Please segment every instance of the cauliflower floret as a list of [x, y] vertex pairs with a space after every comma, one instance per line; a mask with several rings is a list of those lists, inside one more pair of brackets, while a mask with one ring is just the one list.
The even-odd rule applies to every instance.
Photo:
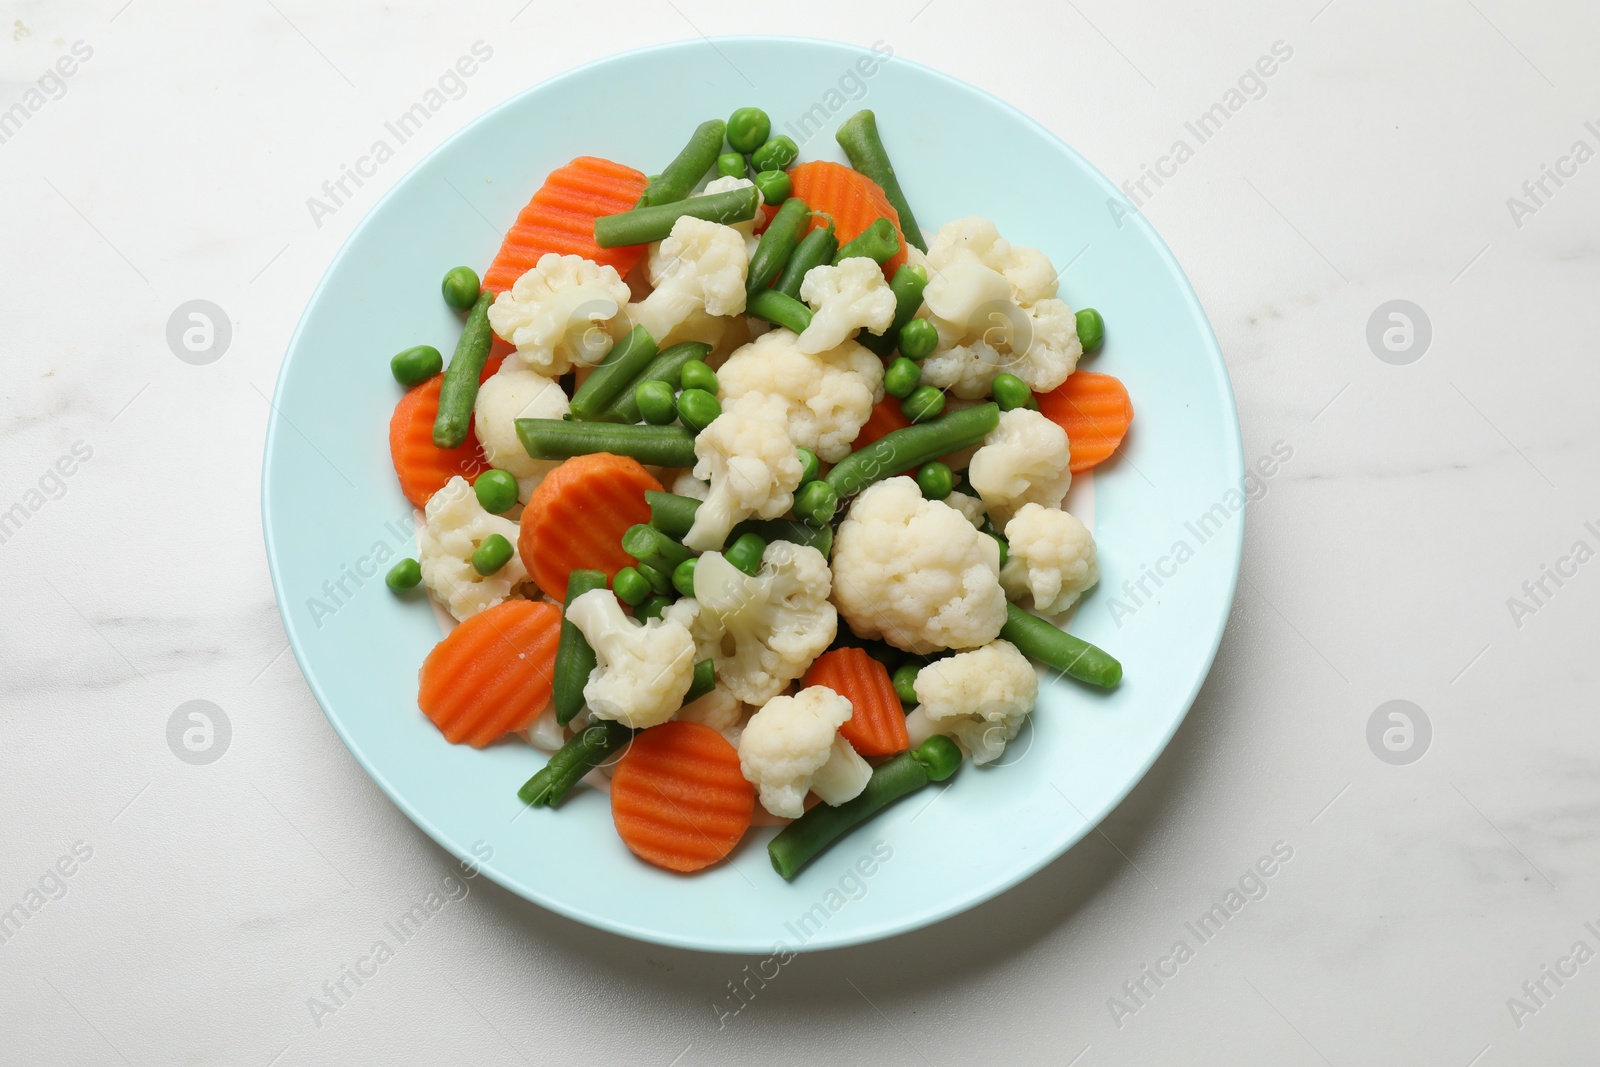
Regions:
[[1002, 585], [1014, 600], [1030, 594], [1035, 609], [1046, 615], [1058, 614], [1070, 608], [1080, 596], [1098, 581], [1099, 574], [1094, 537], [1080, 520], [1068, 512], [1031, 503], [1022, 505], [1004, 528], [1010, 554], [1000, 576]]
[[829, 463], [843, 459], [883, 393], [883, 364], [878, 357], [852, 340], [845, 340], [833, 348], [813, 354], [801, 350], [794, 332], [777, 328], [735, 351], [717, 371], [721, 399], [726, 410], [755, 399], [775, 398], [784, 405], [788, 438], [794, 446], [807, 448]]
[[1039, 682], [1030, 661], [1008, 641], [998, 640], [981, 648], [942, 659], [921, 669], [913, 686], [920, 704], [907, 722], [908, 732], [918, 736], [914, 744], [937, 732], [955, 737], [971, 752], [975, 764], [989, 763], [1001, 755], [1007, 743], [1016, 736], [1034, 705]]
[[[844, 738], [838, 737], [838, 728], [852, 716], [852, 702], [826, 687], [812, 686], [792, 696], [775, 696], [751, 717], [741, 736], [739, 750], [742, 774], [758, 789], [762, 806], [773, 815], [795, 819], [804, 813], [805, 794], [821, 785], [830, 795], [817, 794], [827, 803], [837, 805], [858, 795], [867, 783], [853, 764], [867, 765]], [[830, 766], [836, 762], [842, 765], [836, 771]]]
[[519, 534], [518, 523], [489, 513], [479, 504], [474, 490], [464, 477], [454, 477], [431, 497], [425, 508], [425, 525], [418, 537], [419, 561], [425, 587], [460, 622], [509, 598], [513, 590], [528, 578], [526, 569], [516, 553], [502, 569], [488, 576], [480, 574], [470, 560], [477, 547], [492, 534], [500, 534], [516, 545]]
[[758, 575], [749, 576], [729, 563], [716, 551], [699, 556], [694, 578], [695, 597], [679, 600], [663, 613], [688, 627], [696, 638], [699, 655], [713, 658], [719, 682], [740, 700], [753, 705], [764, 704], [802, 674], [833, 639], [837, 630], [837, 612], [828, 599], [831, 583], [827, 560], [814, 548], [776, 540], [767, 546]]
[[1071, 484], [1069, 439], [1060, 426], [1039, 412], [1022, 408], [1003, 413], [996, 429], [987, 436], [983, 445], [973, 456], [968, 468], [968, 483], [978, 492], [992, 520], [1003, 528], [1018, 508], [1029, 502], [1052, 508], [1059, 507]]
[[599, 363], [612, 347], [609, 325], [627, 305], [631, 292], [614, 267], [600, 265], [576, 255], [546, 253], [506, 291], [500, 294], [488, 311], [489, 322], [496, 334], [517, 347], [517, 356], [528, 368], [552, 377], [566, 373], [574, 363], [589, 365]]
[[981, 529], [986, 519], [986, 514], [982, 501], [978, 497], [962, 492], [953, 491], [944, 499], [945, 503], [963, 514], [972, 524], [977, 529]]
[[[691, 198], [704, 196], [754, 186], [753, 180], [730, 176], [720, 176], [710, 181], [701, 192], [691, 194]], [[754, 255], [760, 239], [754, 232], [757, 219], [761, 218], [760, 206], [765, 202], [757, 189], [758, 209], [756, 215], [747, 221], [727, 224], [743, 236], [746, 247], [747, 257]], [[647, 274], [652, 286], [658, 285], [666, 270], [668, 260], [661, 250], [663, 241], [650, 244], [646, 262]]]
[[641, 625], [625, 615], [613, 591], [596, 588], [575, 598], [566, 608], [566, 618], [578, 628], [595, 651], [597, 663], [584, 688], [584, 697], [592, 717], [614, 720], [634, 729], [643, 729], [669, 720], [681, 705], [693, 679], [696, 645], [687, 628], [679, 620], [656, 618]]
[[995, 639], [1006, 619], [1006, 599], [998, 580], [999, 550], [996, 540], [976, 530], [961, 512], [939, 501], [925, 500], [912, 478], [900, 476], [877, 483], [858, 496], [836, 534], [833, 556], [835, 602], [856, 635], [866, 638], [880, 638], [897, 647], [920, 655], [946, 648], [970, 649]]
[[783, 402], [771, 399], [752, 399], [726, 409], [695, 438], [694, 447], [698, 461], [693, 472], [696, 477], [710, 482], [709, 490], [683, 543], [696, 551], [720, 548], [734, 524], [748, 517], [777, 518], [789, 510], [804, 469], [785, 431]]
[[931, 279], [935, 270], [941, 272], [958, 260], [969, 257], [1005, 277], [1018, 303], [1029, 304], [1057, 295], [1057, 275], [1046, 256], [1037, 249], [1012, 245], [1000, 236], [994, 222], [980, 217], [972, 216], [953, 221], [940, 228], [929, 248], [927, 259]]
[[709, 494], [709, 486], [707, 482], [695, 477], [691, 470], [682, 470], [672, 483], [670, 491], [677, 495], [686, 496], [696, 500], [704, 501]]
[[719, 683], [709, 692], [680, 708], [674, 715], [674, 720], [696, 722], [716, 730], [737, 747], [741, 735], [747, 707], [724, 686]]
[[749, 261], [743, 234], [729, 226], [686, 216], [677, 219], [670, 236], [661, 242], [659, 264], [651, 271], [656, 287], [644, 300], [627, 306], [630, 324], [644, 326], [659, 343], [665, 343], [674, 330], [700, 311], [712, 316], [740, 315], [745, 309], [745, 277]]
[[896, 299], [878, 263], [867, 257], [852, 257], [835, 266], [818, 266], [806, 273], [800, 288], [800, 296], [812, 308], [813, 316], [810, 323], [798, 337], [797, 346], [800, 352], [814, 354], [834, 349], [862, 328], [880, 336], [892, 323], [896, 309]]
[[995, 377], [1008, 369], [1009, 356], [1002, 354], [984, 340], [978, 339], [968, 343], [955, 343], [946, 348], [942, 346], [922, 362], [921, 383], [945, 390], [962, 399], [975, 400], [988, 396]]
[[569, 402], [566, 394], [556, 381], [529, 369], [518, 361], [506, 360], [498, 371], [480, 386], [474, 408], [475, 433], [491, 466], [507, 471], [518, 480], [520, 500], [526, 504], [536, 486], [562, 461], [531, 459], [516, 434], [515, 420], [519, 418], [563, 419], [569, 412]]

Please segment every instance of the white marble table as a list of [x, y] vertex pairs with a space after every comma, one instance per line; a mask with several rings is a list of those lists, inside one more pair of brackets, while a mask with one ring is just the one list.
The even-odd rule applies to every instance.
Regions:
[[[5, 205], [0, 263], [0, 511], [22, 505], [0, 544], [1, 907], [29, 912], [0, 946], [5, 1064], [706, 1063], [1444, 1064], [1593, 1064], [1600, 993], [1600, 736], [1594, 705], [1600, 564], [1568, 558], [1576, 541], [1600, 549], [1593, 323], [1600, 213], [1599, 9], [1572, 1], [1529, 8], [1503, 0], [1162, 3], [808, 3], [658, 2], [315, 5], [302, 0], [22, 2], [0, 9], [0, 104], [0, 195]], [[361, 774], [319, 712], [285, 647], [261, 551], [257, 475], [275, 370], [304, 299], [356, 219], [420, 156], [484, 108], [576, 62], [656, 41], [757, 30], [877, 41], [1010, 99], [1131, 187], [1192, 277], [1229, 359], [1249, 458], [1292, 451], [1249, 512], [1243, 582], [1215, 670], [1167, 754], [1099, 831], [1019, 888], [964, 916], [889, 943], [796, 959], [734, 1015], [726, 998], [749, 960], [651, 948], [574, 925], [479, 880], [359, 985], [344, 976], [391, 919], [438, 885], [453, 864]], [[315, 220], [306, 204], [478, 39], [495, 53], [396, 155]], [[172, 311], [193, 298], [216, 302], [233, 324], [227, 353], [205, 366], [174, 359], [164, 338]], [[213, 701], [232, 724], [224, 759], [199, 767], [173, 757], [166, 725], [187, 700]], [[1243, 899], [1220, 932], [1201, 938], [1190, 927], [1237, 886]], [[1390, 700], [1411, 701], [1410, 721], [1368, 722]], [[1368, 321], [1394, 299], [1422, 309], [1405, 321]], [[315, 1018], [307, 1003], [343, 981], [336, 1011]]]

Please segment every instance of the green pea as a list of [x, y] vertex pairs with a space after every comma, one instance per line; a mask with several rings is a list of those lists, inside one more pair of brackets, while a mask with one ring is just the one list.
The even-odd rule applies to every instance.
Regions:
[[819, 526], [827, 524], [832, 518], [837, 508], [838, 500], [837, 491], [827, 481], [817, 480], [803, 484], [795, 496], [793, 510], [797, 517], [813, 525]]
[[391, 358], [391, 371], [395, 379], [402, 385], [408, 388], [421, 384], [440, 372], [443, 366], [442, 356], [437, 348], [427, 345], [419, 345], [402, 351]]
[[638, 606], [651, 595], [652, 589], [647, 579], [635, 567], [625, 567], [618, 571], [612, 582], [612, 589], [620, 601], [631, 606]]
[[388, 587], [395, 592], [402, 592], [418, 586], [422, 579], [420, 565], [416, 559], [407, 557], [397, 562], [386, 574], [385, 581]]
[[492, 534], [481, 542], [472, 554], [472, 564], [479, 574], [486, 576], [496, 573], [512, 559], [515, 551], [508, 539], [499, 534]]
[[723, 553], [725, 559], [738, 569], [752, 576], [759, 572], [767, 545], [763, 538], [753, 533], [745, 533], [736, 539]]
[[680, 372], [680, 381], [682, 389], [700, 389], [715, 396], [719, 391], [719, 383], [715, 373], [703, 360], [693, 359], [684, 364]]
[[884, 376], [884, 390], [891, 396], [902, 399], [911, 395], [920, 384], [921, 370], [917, 363], [908, 358], [901, 356], [893, 360], [886, 370]]
[[914, 422], [921, 422], [930, 420], [942, 413], [945, 405], [945, 394], [933, 386], [920, 386], [902, 402], [901, 409], [906, 418]]
[[635, 391], [635, 401], [641, 415], [647, 423], [654, 425], [665, 425], [674, 421], [677, 416], [675, 393], [671, 385], [664, 381], [652, 380], [641, 383]]
[[652, 591], [656, 595], [664, 596], [672, 591], [671, 575], [650, 564], [643, 562], [637, 562], [635, 568], [639, 574], [646, 579]]
[[779, 170], [785, 170], [798, 158], [799, 150], [793, 139], [785, 135], [780, 135], [766, 141], [751, 154], [751, 162], [757, 172]]
[[467, 311], [471, 309], [478, 298], [481, 288], [479, 276], [472, 268], [465, 266], [458, 266], [447, 272], [442, 281], [442, 294], [448, 306], [457, 311]]
[[728, 144], [739, 153], [753, 153], [767, 141], [771, 130], [771, 121], [766, 112], [756, 107], [741, 107], [733, 112], [727, 121], [726, 134]]
[[1084, 353], [1090, 353], [1098, 349], [1103, 343], [1105, 330], [1103, 317], [1096, 309], [1086, 308], [1075, 313], [1076, 328]]
[[647, 620], [659, 618], [663, 612], [672, 602], [668, 597], [657, 595], [649, 598], [635, 608], [635, 618], [641, 620]]
[[683, 596], [694, 597], [694, 576], [698, 558], [691, 557], [682, 561], [672, 572], [672, 582], [674, 586]]
[[1009, 551], [1007, 542], [998, 534], [993, 532], [992, 528], [983, 532], [985, 532], [997, 542], [999, 549], [999, 566], [1003, 568], [1008, 560]]
[[914, 707], [919, 702], [914, 688], [914, 684], [920, 671], [920, 666], [915, 663], [906, 663], [893, 672], [892, 679], [894, 688], [904, 707], [909, 708]]
[[1008, 411], [1029, 406], [1033, 398], [1032, 390], [1018, 377], [1008, 373], [1002, 373], [995, 378], [992, 384], [992, 395], [1002, 411]]
[[719, 176], [728, 177], [745, 178], [747, 174], [747, 163], [745, 157], [739, 152], [728, 152], [717, 156], [716, 167]]
[[930, 500], [945, 500], [954, 490], [954, 476], [950, 467], [942, 462], [933, 461], [923, 465], [917, 472], [916, 479], [923, 496]]
[[792, 180], [786, 172], [781, 170], [757, 171], [752, 180], [766, 204], [778, 204], [784, 202], [792, 195], [793, 189]]
[[518, 501], [519, 489], [516, 479], [508, 472], [498, 469], [490, 469], [480, 474], [474, 484], [474, 488], [478, 502], [484, 509], [492, 514], [501, 514], [515, 505]]
[[796, 448], [802, 467], [801, 485], [817, 479], [820, 475], [820, 462], [818, 458], [811, 450], [803, 448]]
[[913, 318], [900, 329], [899, 346], [902, 355], [914, 361], [920, 361], [932, 353], [937, 346], [939, 339], [937, 329], [932, 322], [924, 318]]
[[677, 400], [677, 410], [680, 421], [694, 433], [699, 433], [723, 413], [720, 404], [712, 393], [701, 389], [690, 388], [682, 391]]

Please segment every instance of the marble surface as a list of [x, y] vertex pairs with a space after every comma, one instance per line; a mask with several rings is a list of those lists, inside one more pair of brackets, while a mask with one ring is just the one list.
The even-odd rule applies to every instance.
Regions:
[[[0, 511], [23, 506], [1, 543], [0, 906], [29, 913], [0, 946], [4, 1064], [713, 1063], [1434, 1064], [1591, 1064], [1600, 987], [1600, 740], [1593, 709], [1600, 536], [1591, 311], [1597, 278], [1600, 8], [1487, 0], [989, 4], [949, 0], [773, 5], [701, 1], [452, 5], [114, 0], [0, 6], [0, 124], [0, 194], [7, 206], [0, 269]], [[1025, 884], [971, 913], [888, 943], [794, 959], [763, 984], [748, 977], [761, 961], [649, 948], [574, 925], [477, 879], [357, 985], [347, 977], [394, 918], [443, 884], [455, 865], [371, 785], [325, 723], [285, 647], [260, 545], [257, 474], [275, 370], [304, 300], [354, 222], [411, 163], [482, 109], [575, 63], [651, 42], [737, 32], [797, 33], [891, 47], [1013, 101], [1130, 187], [1191, 276], [1228, 357], [1249, 460], [1289, 451], [1249, 508], [1243, 581], [1215, 669], [1172, 747], [1100, 830]], [[312, 198], [480, 39], [494, 57], [334, 210], [312, 218]], [[199, 298], [224, 308], [232, 336], [222, 356], [201, 366], [175, 358], [166, 338], [175, 309]], [[182, 705], [200, 699], [227, 716], [204, 766], [182, 761]], [[1220, 932], [1195, 929], [1214, 904], [1233, 908]]]

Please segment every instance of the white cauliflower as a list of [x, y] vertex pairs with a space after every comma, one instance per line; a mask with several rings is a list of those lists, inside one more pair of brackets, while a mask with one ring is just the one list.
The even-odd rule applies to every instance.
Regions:
[[900, 476], [877, 483], [858, 496], [836, 534], [833, 556], [835, 602], [856, 635], [866, 638], [880, 638], [897, 647], [920, 655], [947, 648], [973, 648], [995, 639], [1006, 619], [1006, 600], [999, 582], [999, 549], [996, 540], [976, 530], [962, 513], [942, 502], [925, 499], [912, 478]]
[[456, 476], [430, 498], [425, 509], [425, 526], [418, 535], [419, 561], [425, 587], [460, 622], [511, 597], [514, 589], [527, 579], [527, 570], [516, 552], [505, 566], [489, 576], [481, 575], [472, 564], [472, 554], [484, 540], [499, 533], [516, 546], [519, 534], [518, 523], [489, 513], [479, 504], [474, 490], [464, 477]]
[[562, 461], [531, 459], [516, 433], [515, 420], [519, 418], [561, 419], [567, 415], [569, 408], [568, 396], [556, 381], [529, 369], [518, 361], [507, 359], [497, 372], [480, 386], [474, 406], [475, 433], [489, 464], [513, 475], [518, 481], [520, 500], [526, 504], [536, 486]]
[[986, 437], [983, 446], [974, 454], [968, 467], [968, 483], [979, 494], [992, 520], [1002, 529], [1022, 504], [1035, 503], [1051, 508], [1058, 508], [1071, 485], [1070, 446], [1066, 432], [1057, 424], [1039, 412], [1019, 407], [1001, 415], [998, 427]]
[[683, 544], [697, 551], [720, 548], [734, 524], [748, 517], [777, 518], [790, 509], [803, 472], [799, 456], [786, 433], [782, 402], [775, 400], [750, 400], [725, 410], [695, 437], [694, 448], [698, 461], [692, 473], [711, 484]]
[[566, 373], [574, 363], [588, 365], [599, 363], [612, 347], [609, 327], [629, 301], [630, 289], [613, 267], [600, 265], [576, 255], [562, 255], [547, 252], [507, 290], [501, 293], [487, 312], [493, 332], [517, 347], [517, 357], [530, 369], [551, 377]]
[[944, 502], [956, 510], [962, 513], [976, 529], [981, 529], [986, 519], [986, 514], [982, 501], [978, 497], [962, 492], [953, 491], [946, 497]]
[[729, 226], [685, 216], [676, 221], [669, 237], [661, 242], [659, 261], [652, 273], [656, 288], [642, 301], [629, 305], [627, 311], [631, 325], [643, 325], [658, 344], [664, 343], [675, 329], [699, 312], [712, 316], [740, 315], [745, 309], [745, 277], [749, 262], [743, 234]]
[[815, 354], [834, 349], [863, 328], [880, 336], [892, 323], [896, 309], [896, 299], [878, 263], [867, 257], [852, 257], [835, 266], [818, 266], [806, 273], [800, 288], [800, 296], [813, 310], [811, 322], [798, 337], [797, 347], [801, 352]]
[[918, 744], [933, 732], [955, 737], [971, 752], [975, 765], [991, 762], [1002, 754], [1006, 744], [1017, 735], [1036, 701], [1038, 686], [1037, 674], [1028, 659], [1009, 642], [998, 640], [981, 648], [946, 658], [920, 669], [914, 685], [919, 704], [907, 721], [908, 733], [916, 734]]
[[1001, 584], [1013, 599], [1031, 595], [1034, 608], [1043, 614], [1052, 615], [1065, 611], [1098, 581], [1099, 574], [1094, 537], [1078, 518], [1067, 512], [1028, 502], [1017, 510], [1004, 529], [1009, 548], [1008, 559], [1000, 574]]
[[747, 707], [723, 685], [718, 684], [709, 692], [680, 708], [674, 715], [674, 720], [696, 722], [716, 730], [737, 747]]
[[969, 400], [986, 395], [997, 373], [1014, 373], [1038, 393], [1057, 388], [1075, 368], [1082, 351], [1072, 310], [1057, 298], [1056, 273], [1046, 257], [1036, 249], [1014, 246], [1000, 237], [992, 221], [972, 216], [941, 227], [928, 251], [929, 284], [923, 298], [941, 339], [935, 351], [923, 364], [923, 381]]
[[826, 462], [838, 462], [850, 452], [852, 443], [883, 396], [883, 364], [878, 357], [852, 340], [845, 340], [832, 348], [818, 353], [803, 352], [794, 333], [781, 327], [734, 351], [717, 371], [722, 403], [727, 410], [755, 398], [775, 398], [785, 406], [787, 435], [793, 446], [808, 448]]
[[709, 484], [695, 477], [691, 470], [683, 470], [676, 476], [671, 485], [670, 491], [675, 494], [689, 497], [696, 500], [704, 501], [709, 494]]
[[831, 642], [837, 632], [837, 612], [828, 599], [831, 583], [827, 560], [814, 548], [776, 540], [767, 546], [758, 575], [750, 577], [713, 551], [699, 556], [694, 578], [695, 597], [680, 600], [667, 609], [664, 616], [680, 621], [694, 633], [701, 657], [710, 656], [715, 662], [718, 680], [738, 699], [752, 705], [764, 704], [804, 672]]
[[[745, 241], [747, 256], [753, 256], [760, 239], [754, 232], [757, 221], [762, 217], [760, 207], [764, 200], [757, 189], [758, 205], [756, 214], [748, 221], [726, 224], [741, 234]], [[729, 176], [720, 176], [710, 181], [701, 192], [691, 194], [691, 198], [755, 186], [751, 179]], [[658, 284], [666, 269], [668, 260], [661, 250], [663, 242], [655, 242], [649, 246], [646, 263], [647, 274], [653, 287]]]
[[681, 622], [665, 618], [652, 619], [642, 625], [626, 616], [613, 591], [596, 588], [575, 598], [566, 608], [566, 618], [578, 628], [595, 651], [597, 663], [584, 688], [585, 701], [592, 717], [614, 720], [634, 729], [643, 729], [669, 720], [681, 705], [693, 679], [696, 650], [693, 637]]
[[[861, 793], [871, 772], [863, 778], [854, 764], [866, 765], [845, 739], [838, 737], [838, 727], [851, 717], [852, 702], [828, 688], [813, 685], [792, 696], [775, 696], [751, 717], [741, 736], [739, 750], [742, 774], [758, 788], [762, 806], [776, 817], [797, 818], [803, 814], [805, 793], [816, 789], [825, 803], [838, 805]], [[842, 764], [836, 771], [830, 766], [836, 762]]]

